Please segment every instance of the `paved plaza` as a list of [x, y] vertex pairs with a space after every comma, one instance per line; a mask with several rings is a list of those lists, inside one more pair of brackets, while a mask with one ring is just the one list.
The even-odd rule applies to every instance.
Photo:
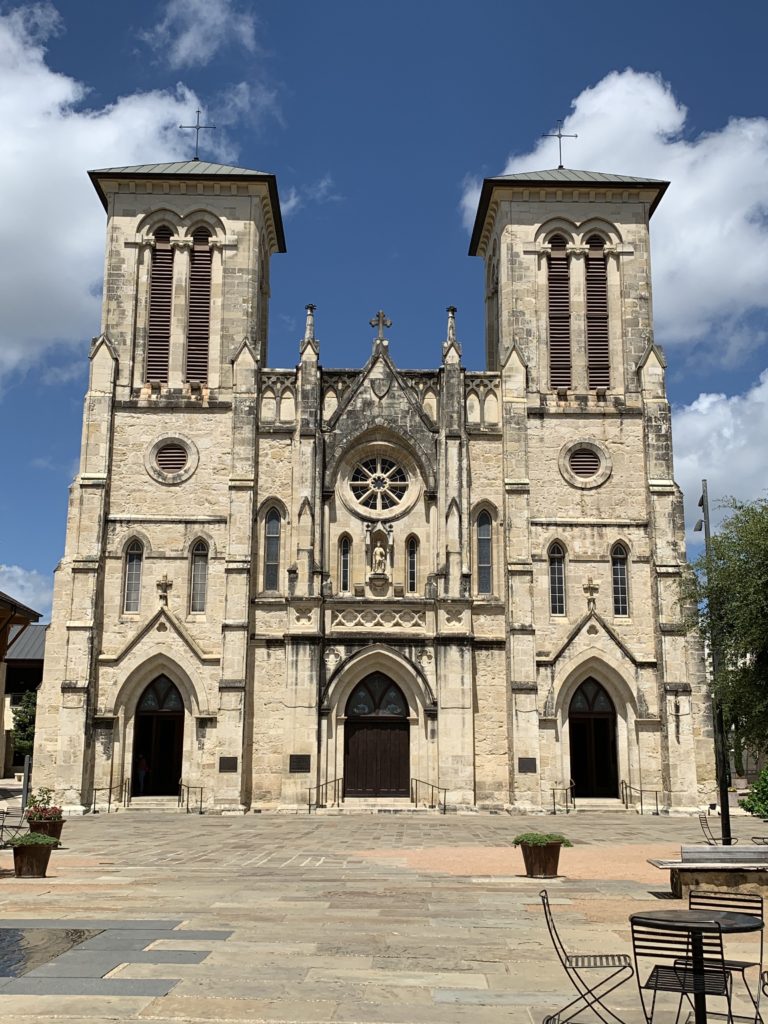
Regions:
[[[668, 898], [668, 876], [646, 864], [646, 857], [674, 855], [682, 842], [700, 841], [696, 819], [586, 813], [554, 818], [500, 815], [249, 815], [241, 818], [123, 811], [67, 821], [63, 838], [66, 848], [53, 853], [48, 879], [13, 879], [11, 852], [0, 852], [0, 926], [3, 934], [33, 951], [31, 970], [0, 980], [0, 1020], [11, 1022], [142, 1021], [164, 1024], [191, 1022], [364, 1022], [368, 1024], [537, 1022], [571, 997], [546, 931], [538, 897], [543, 882], [523, 878], [522, 856], [510, 843], [517, 831], [559, 829], [576, 844], [561, 854], [562, 877], [546, 883], [566, 944], [579, 952], [630, 952], [628, 915], [637, 909], [681, 906]], [[630, 1024], [642, 1021], [634, 979], [616, 992], [610, 1004]], [[756, 830], [754, 820], [735, 819], [735, 833], [746, 838]], [[749, 957], [749, 935], [732, 947]], [[52, 959], [33, 953], [51, 943]], [[675, 1018], [672, 1001], [661, 1022]]]

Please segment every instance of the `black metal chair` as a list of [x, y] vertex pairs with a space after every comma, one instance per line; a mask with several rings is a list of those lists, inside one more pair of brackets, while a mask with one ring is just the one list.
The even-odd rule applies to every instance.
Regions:
[[[704, 813], [699, 813], [699, 821], [706, 843], [711, 846], [718, 846], [723, 845], [723, 841], [714, 836], [709, 825], [708, 816]], [[737, 845], [739, 839], [731, 837], [730, 845]]]
[[[764, 904], [762, 895], [752, 893], [711, 891], [712, 890], [691, 890], [689, 894], [689, 910], [704, 910], [721, 911], [747, 914], [764, 921]], [[759, 1011], [760, 993], [760, 984], [756, 985], [756, 993], [753, 994], [746, 975], [747, 970], [756, 966], [758, 972], [762, 969], [764, 942], [763, 928], [759, 933], [759, 957], [758, 961], [725, 960], [725, 968], [731, 972], [741, 974], [746, 989], [755, 1008], [755, 1021], [763, 1021]]]
[[[678, 995], [679, 999], [675, 1023], [679, 1021], [684, 999], [693, 1007], [693, 994], [702, 992], [709, 996], [719, 996], [726, 999], [727, 1007], [726, 1019], [732, 1024], [733, 1018], [731, 998], [732, 988], [732, 977], [726, 966], [722, 940], [722, 929], [717, 922], [699, 932], [702, 941], [704, 966], [702, 974], [694, 972], [692, 958], [692, 941], [690, 932], [655, 927], [631, 920], [633, 954], [641, 1004], [647, 1024], [652, 1024], [658, 992], [666, 992]], [[653, 961], [650, 971], [643, 982], [641, 971], [641, 960]], [[649, 1010], [645, 993], [652, 992]], [[658, 963], [659, 959], [670, 963]]]
[[28, 825], [23, 811], [14, 812], [10, 812], [6, 810], [0, 810], [0, 847], [5, 846], [8, 842], [24, 832], [28, 831]]
[[[543, 1024], [566, 1024], [585, 1009], [591, 1009], [604, 1024], [625, 1023], [601, 1002], [606, 996], [632, 977], [633, 970], [629, 956], [622, 954], [569, 954], [559, 936], [551, 910], [547, 891], [543, 889], [539, 894], [542, 902], [546, 924], [556, 953], [571, 983], [579, 996], [553, 1014], [544, 1017]], [[582, 975], [583, 971], [610, 970], [611, 973], [591, 984]]]

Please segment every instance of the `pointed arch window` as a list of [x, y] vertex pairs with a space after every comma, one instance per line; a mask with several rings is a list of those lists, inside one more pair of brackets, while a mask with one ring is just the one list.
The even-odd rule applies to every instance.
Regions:
[[549, 577], [550, 611], [552, 615], [565, 615], [565, 552], [562, 546], [556, 543], [551, 546], [549, 553]]
[[586, 280], [586, 320], [588, 388], [606, 388], [610, 386], [607, 277], [607, 269], [604, 239], [594, 233], [587, 239]]
[[489, 512], [483, 511], [478, 515], [476, 525], [477, 583], [477, 591], [481, 594], [492, 594], [493, 584], [492, 541], [492, 520]]
[[195, 230], [193, 234], [193, 244], [190, 258], [186, 368], [186, 380], [203, 383], [208, 381], [210, 326], [212, 253], [210, 242], [211, 235], [207, 228], [202, 227]]
[[418, 541], [415, 537], [411, 537], [408, 541], [406, 547], [406, 588], [407, 592], [412, 594], [417, 592], [418, 576]]
[[351, 543], [349, 537], [345, 536], [341, 538], [339, 549], [339, 591], [345, 593], [350, 591], [350, 573]]
[[201, 613], [206, 611], [209, 551], [207, 544], [201, 540], [194, 545], [192, 550], [191, 561], [190, 588], [190, 613]]
[[624, 545], [616, 544], [612, 551], [612, 587], [614, 616], [627, 616], [629, 612], [628, 589], [628, 553]]
[[277, 591], [279, 587], [281, 525], [281, 517], [278, 509], [272, 508], [268, 512], [265, 518], [264, 579], [264, 590], [269, 591]]
[[134, 613], [139, 611], [140, 605], [141, 584], [143, 560], [143, 546], [139, 540], [133, 540], [127, 548], [125, 559], [124, 586], [124, 597], [123, 608], [125, 612]]
[[548, 262], [548, 300], [550, 388], [557, 389], [571, 387], [570, 287], [569, 268], [565, 237], [557, 233], [550, 240], [550, 254]]
[[170, 243], [172, 233], [169, 227], [162, 225], [155, 230], [151, 262], [149, 296], [149, 317], [147, 337], [146, 380], [168, 383], [172, 301], [174, 252]]

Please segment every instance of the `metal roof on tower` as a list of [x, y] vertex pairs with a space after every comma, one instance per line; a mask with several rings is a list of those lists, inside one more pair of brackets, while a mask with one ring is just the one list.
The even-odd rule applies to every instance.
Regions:
[[201, 179], [209, 181], [215, 179], [231, 182], [263, 181], [267, 184], [274, 215], [279, 251], [286, 252], [285, 240], [275, 174], [268, 172], [199, 160], [176, 161], [178, 162], [156, 163], [89, 170], [88, 174], [105, 208], [109, 208], [106, 195], [100, 184], [100, 179], [109, 178], [138, 180], [147, 179]]
[[653, 213], [670, 183], [664, 180], [560, 167], [559, 168], [502, 175], [484, 179], [469, 250], [469, 255], [476, 255], [478, 248], [493, 190], [497, 187], [513, 186], [561, 188], [574, 187], [583, 188], [591, 186], [609, 189], [650, 189], [657, 192], [649, 208], [649, 218]]

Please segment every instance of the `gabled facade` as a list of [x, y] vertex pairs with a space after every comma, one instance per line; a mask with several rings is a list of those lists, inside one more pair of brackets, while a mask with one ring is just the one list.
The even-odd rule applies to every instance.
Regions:
[[360, 371], [324, 369], [311, 306], [295, 369], [270, 369], [267, 357], [269, 259], [284, 246], [275, 179], [263, 173], [192, 162], [91, 172], [109, 218], [103, 323], [92, 350], [80, 473], [72, 486], [66, 552], [58, 570], [38, 719], [35, 777], [73, 808], [106, 801], [108, 788], [135, 798], [175, 794], [180, 784], [202, 788], [204, 805], [223, 812], [302, 807], [315, 786], [314, 801], [428, 798], [430, 785], [446, 790], [448, 806], [547, 810], [573, 782], [577, 798], [617, 800], [622, 785], [661, 791], [664, 806], [682, 811], [708, 804], [714, 785], [710, 710], [699, 644], [683, 631], [678, 591], [685, 560], [681, 496], [674, 482], [663, 356], [653, 342], [648, 225], [666, 183], [564, 170], [489, 179], [484, 185], [470, 252], [486, 261], [486, 371], [465, 370], [451, 307], [440, 365], [429, 371], [400, 370], [390, 351], [385, 314], [375, 317], [371, 357]]

